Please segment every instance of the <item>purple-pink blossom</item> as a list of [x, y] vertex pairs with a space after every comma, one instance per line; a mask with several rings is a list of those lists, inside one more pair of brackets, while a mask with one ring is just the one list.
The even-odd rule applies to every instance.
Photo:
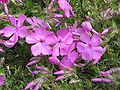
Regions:
[[95, 59], [95, 60], [100, 58], [103, 54], [104, 50], [100, 45], [101, 43], [100, 42], [100, 38], [97, 34], [93, 34], [91, 37], [88, 33], [83, 33], [80, 37], [81, 42], [78, 42], [77, 46], [78, 52], [80, 52], [82, 54], [82, 58], [85, 60], [91, 61], [91, 60]]
[[26, 36], [27, 32], [27, 27], [23, 25], [25, 18], [26, 18], [25, 15], [21, 14], [20, 14], [18, 18], [13, 17], [15, 16], [9, 18], [10, 21], [13, 26], [6, 26], [3, 30], [3, 34], [4, 32], [3, 36], [10, 38], [10, 39], [4, 42], [4, 45], [9, 48], [13, 47], [17, 42], [19, 38], [24, 38]]
[[45, 42], [45, 38], [50, 34], [53, 32], [48, 31], [44, 28], [40, 27], [42, 28], [34, 28], [34, 30], [29, 32], [27, 36], [26, 37], [26, 42], [29, 44], [35, 44], [31, 46], [31, 50], [33, 55], [35, 56], [42, 55], [40, 54], [45, 55], [49, 55], [53, 52], [50, 50], [52, 50], [51, 46], [50, 46]]
[[65, 55], [66, 55], [70, 45], [73, 43], [73, 35], [66, 29], [62, 29], [58, 30], [56, 35], [53, 33], [49, 35], [46, 37], [45, 42], [48, 44], [55, 44], [53, 47], [52, 55], [54, 56]]

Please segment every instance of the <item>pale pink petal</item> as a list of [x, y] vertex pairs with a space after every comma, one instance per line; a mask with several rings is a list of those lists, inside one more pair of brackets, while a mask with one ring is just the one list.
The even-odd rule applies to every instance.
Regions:
[[63, 36], [62, 43], [67, 44], [72, 44], [73, 42], [73, 35], [70, 33], [68, 33], [64, 38]]
[[26, 16], [24, 14], [20, 14], [18, 18], [18, 22], [17, 25], [19, 29], [23, 24], [25, 20]]
[[81, 24], [82, 28], [88, 31], [91, 31], [93, 29], [90, 23], [91, 22], [85, 21], [87, 22], [84, 22]]
[[68, 18], [70, 18], [70, 12], [69, 8], [64, 10], [65, 12], [65, 16]]
[[35, 31], [36, 37], [37, 38], [42, 39], [40, 40], [44, 40], [46, 36], [52, 33], [53, 32], [48, 31], [44, 28], [37, 28], [33, 31]]
[[62, 40], [68, 33], [69, 32], [65, 29], [61, 29], [57, 31], [57, 36], [59, 40]]
[[108, 29], [106, 29], [100, 34], [105, 35], [111, 30], [107, 28]]
[[42, 54], [45, 55], [49, 55], [53, 52], [51, 50], [53, 49], [48, 45], [44, 43], [42, 43], [42, 48], [41, 46], [42, 52]]
[[98, 47], [92, 47], [92, 54], [91, 52], [93, 59], [98, 59], [103, 55], [104, 49], [100, 46]]
[[52, 55], [55, 56], [59, 56], [60, 49], [59, 51], [60, 46], [59, 43], [57, 44], [53, 47], [53, 50]]
[[26, 42], [29, 44], [33, 44], [39, 42], [38, 38], [37, 40], [36, 38], [36, 34], [35, 33], [31, 31], [31, 33], [30, 31], [26, 37]]
[[61, 44], [60, 47], [60, 55], [66, 55], [69, 49], [69, 45], [63, 44]]
[[90, 42], [90, 37], [87, 33], [84, 33], [80, 36], [80, 40], [87, 44]]
[[69, 45], [68, 53], [72, 52], [75, 48], [76, 44], [76, 43], [73, 42], [71, 45]]
[[75, 64], [71, 62], [70, 59], [69, 60], [67, 56], [65, 56], [61, 61], [59, 66], [61, 70], [62, 69], [69, 68], [73, 66]]
[[56, 81], [61, 80], [65, 78], [64, 76], [59, 76], [54, 80]]
[[62, 70], [54, 72], [54, 75], [57, 75], [64, 74], [64, 72], [65, 71]]
[[26, 87], [25, 86], [25, 90], [27, 90], [33, 87], [34, 87], [35, 84], [33, 80], [32, 82], [28, 83]]
[[7, 14], [8, 16], [9, 12], [7, 4], [4, 4], [4, 9], [6, 14]]
[[20, 37], [23, 38], [27, 35], [27, 27], [25, 26], [21, 26], [23, 27], [19, 28], [18, 32]]
[[49, 62], [56, 65], [59, 65], [60, 62], [58, 58], [53, 56], [51, 57], [49, 57]]
[[8, 26], [6, 26], [3, 30], [4, 36], [6, 37], [10, 37], [12, 35], [16, 32], [15, 28]]
[[100, 44], [100, 39], [99, 35], [95, 34], [94, 33], [90, 42], [91, 45], [94, 46], [99, 46]]
[[31, 50], [33, 55], [36, 56], [40, 55], [42, 51], [42, 44], [40, 42], [36, 44], [31, 46]]
[[85, 51], [83, 52], [82, 53], [82, 58], [85, 60], [90, 61], [94, 58], [92, 58], [92, 53], [91, 48], [87, 47]]
[[45, 22], [45, 21], [39, 19], [35, 17], [32, 18], [34, 22], [40, 25], [41, 27], [46, 28], [48, 27]]
[[46, 37], [45, 38], [45, 43], [51, 45], [51, 44], [55, 44], [59, 41], [58, 40], [54, 33], [52, 33]]
[[[94, 60], [93, 64], [94, 64], [98, 63], [101, 58], [102, 57], [99, 58], [95, 60]], [[107, 48], [107, 47], [106, 45], [103, 49], [103, 51], [102, 56], [104, 54]]]
[[78, 57], [78, 53], [75, 51], [74, 51], [70, 53], [69, 52], [68, 57], [69, 59], [72, 64], [74, 64], [76, 60]]
[[31, 18], [27, 17], [29, 18], [26, 18], [26, 20], [29, 24], [34, 25], [34, 23]]
[[85, 44], [81, 42], [78, 42], [77, 46], [77, 50], [78, 52], [83, 53], [86, 49], [88, 46]]
[[9, 18], [10, 22], [16, 27], [16, 20], [15, 16], [13, 16]]
[[10, 39], [4, 42], [4, 45], [9, 48], [13, 47], [17, 42], [18, 41], [18, 37], [15, 33]]

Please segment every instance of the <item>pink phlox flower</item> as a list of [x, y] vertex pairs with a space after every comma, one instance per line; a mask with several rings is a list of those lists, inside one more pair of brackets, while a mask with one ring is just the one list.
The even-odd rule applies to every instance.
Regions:
[[31, 50], [33, 55], [35, 56], [42, 55], [40, 54], [45, 55], [50, 55], [52, 53], [51, 49], [52, 49], [45, 41], [45, 39], [48, 35], [52, 33], [53, 32], [48, 31], [44, 28], [34, 28], [34, 30], [28, 33], [28, 35], [26, 37], [26, 42], [29, 44], [35, 44], [31, 46]]
[[38, 27], [47, 28], [48, 26], [45, 22], [44, 20], [41, 20], [34, 16], [35, 17], [29, 18], [29, 17], [25, 20], [34, 27]]
[[5, 46], [10, 48], [14, 46], [17, 42], [19, 37], [22, 38], [24, 38], [26, 36], [27, 32], [27, 27], [23, 25], [25, 18], [26, 18], [25, 15], [21, 14], [20, 14], [18, 18], [18, 19], [14, 17], [14, 16], [9, 18], [10, 21], [13, 26], [6, 26], [3, 30], [4, 33], [3, 36], [8, 37], [10, 37], [10, 39], [4, 42], [4, 44]]
[[73, 67], [74, 64], [78, 57], [78, 54], [75, 50], [74, 52], [75, 44], [72, 44], [70, 48], [69, 46], [69, 49], [67, 53], [62, 59], [63, 60], [60, 60], [55, 56], [50, 57], [49, 60], [50, 63], [57, 65], [61, 68], [60, 69], [70, 68]]
[[89, 33], [83, 33], [80, 37], [81, 42], [78, 42], [77, 47], [78, 53], [79, 51], [82, 55], [82, 58], [85, 60], [90, 61], [94, 59], [95, 59], [95, 60], [100, 58], [103, 54], [104, 50], [100, 45], [100, 38], [97, 34], [93, 34], [93, 36], [91, 37], [87, 34]]
[[59, 7], [63, 10], [64, 10], [65, 16], [68, 18], [70, 18], [70, 16], [75, 16], [74, 12], [72, 11], [72, 7], [70, 5], [67, 1], [68, 0], [58, 0]]
[[56, 44], [53, 46], [53, 50], [52, 55], [55, 56], [63, 55], [61, 56], [66, 55], [70, 45], [73, 43], [73, 35], [66, 29], [61, 29], [57, 31], [57, 36], [53, 33], [47, 36], [45, 40], [46, 43], [49, 44]]
[[0, 86], [4, 85], [5, 81], [5, 79], [3, 75], [0, 75]]
[[61, 70], [62, 69], [69, 68], [73, 67], [76, 60], [77, 60], [78, 54], [76, 51], [73, 51], [71, 52], [67, 55], [64, 57], [63, 58], [60, 62], [59, 66]]

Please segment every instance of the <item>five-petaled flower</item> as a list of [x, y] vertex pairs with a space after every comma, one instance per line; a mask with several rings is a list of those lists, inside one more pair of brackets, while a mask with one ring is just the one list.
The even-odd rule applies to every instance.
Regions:
[[57, 38], [56, 35], [53, 33], [52, 33], [46, 37], [45, 42], [48, 44], [56, 44], [53, 46], [53, 50], [52, 54], [53, 56], [66, 55], [70, 45], [73, 43], [73, 35], [66, 29], [61, 29], [57, 31]]
[[13, 17], [15, 16], [9, 18], [10, 21], [13, 26], [6, 26], [3, 30], [3, 34], [4, 32], [3, 36], [8, 37], [10, 37], [10, 39], [4, 42], [4, 45], [9, 48], [13, 47], [17, 42], [19, 38], [20, 36], [20, 38], [24, 38], [26, 36], [27, 32], [27, 27], [23, 25], [23, 24], [26, 17], [24, 16], [26, 15], [20, 14], [18, 18]]
[[85, 60], [91, 61], [91, 60], [95, 59], [95, 60], [100, 58], [103, 54], [104, 50], [100, 45], [100, 39], [99, 35], [95, 34], [94, 33], [92, 37], [89, 37], [91, 36], [87, 34], [89, 33], [83, 33], [80, 37], [81, 42], [78, 42], [77, 46], [78, 52], [80, 52], [82, 54], [82, 58]]
[[31, 46], [31, 50], [33, 55], [35, 56], [42, 55], [40, 54], [45, 55], [49, 55], [53, 52], [51, 51], [52, 49], [49, 45], [45, 43], [45, 39], [48, 35], [52, 33], [53, 32], [48, 31], [44, 28], [34, 28], [34, 30], [28, 33], [28, 35], [26, 37], [26, 42], [29, 44], [35, 44]]

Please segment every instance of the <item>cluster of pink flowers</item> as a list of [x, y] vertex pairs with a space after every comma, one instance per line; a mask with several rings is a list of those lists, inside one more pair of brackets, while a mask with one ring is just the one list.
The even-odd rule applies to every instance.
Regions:
[[[24, 15], [25, 14], [20, 14], [17, 19], [15, 16], [12, 16], [8, 18], [11, 25], [9, 26], [4, 27], [2, 30], [0, 30], [2, 36], [8, 38], [8, 40], [6, 40], [2, 43], [7, 47], [10, 48], [14, 46], [18, 41], [19, 39], [24, 38], [26, 42], [26, 43], [31, 44], [31, 51], [34, 57], [35, 56], [49, 56], [49, 57], [48, 61], [52, 64], [58, 66], [60, 71], [58, 71], [53, 74], [58, 75], [59, 75], [57, 79], [55, 80], [60, 80], [65, 78], [64, 76], [65, 72], [64, 71], [67, 67], [67, 69], [71, 69], [75, 65], [77, 65], [77, 60], [78, 62], [80, 57], [81, 58], [86, 61], [88, 62], [92, 62], [94, 64], [98, 63], [104, 53], [106, 49], [106, 45], [105, 47], [102, 47], [101, 42], [101, 37], [106, 35], [109, 30], [110, 29], [105, 29], [104, 31], [100, 33], [94, 30], [90, 22], [86, 21], [82, 23], [80, 28], [76, 27], [78, 26], [77, 24], [79, 23], [75, 22], [72, 26], [67, 26], [66, 28], [62, 28], [58, 30], [55, 32], [48, 30], [49, 26], [44, 20], [41, 20], [35, 16], [31, 18]], [[71, 16], [75, 16], [74, 11], [73, 13], [72, 8], [70, 5], [67, 1], [68, 0], [52, 0], [50, 6], [47, 8], [50, 9], [53, 7], [54, 2], [57, 2], [59, 6], [58, 11], [61, 10], [65, 11], [64, 12], [64, 14], [59, 14], [56, 12], [54, 13], [54, 17], [52, 18], [70, 18]], [[33, 90], [38, 90], [38, 88], [35, 84], [41, 83], [41, 80], [43, 83], [43, 79], [40, 79], [35, 82], [32, 81], [25, 89], [33, 88], [37, 88]], [[30, 66], [39, 62], [35, 60], [33, 60], [29, 62], [27, 66]], [[7, 0], [3, 1], [5, 0], [1, 1], [0, 2], [1, 3], [8, 3], [8, 1]], [[28, 26], [24, 24], [25, 22], [29, 24]], [[36, 73], [38, 72], [33, 72]]]

